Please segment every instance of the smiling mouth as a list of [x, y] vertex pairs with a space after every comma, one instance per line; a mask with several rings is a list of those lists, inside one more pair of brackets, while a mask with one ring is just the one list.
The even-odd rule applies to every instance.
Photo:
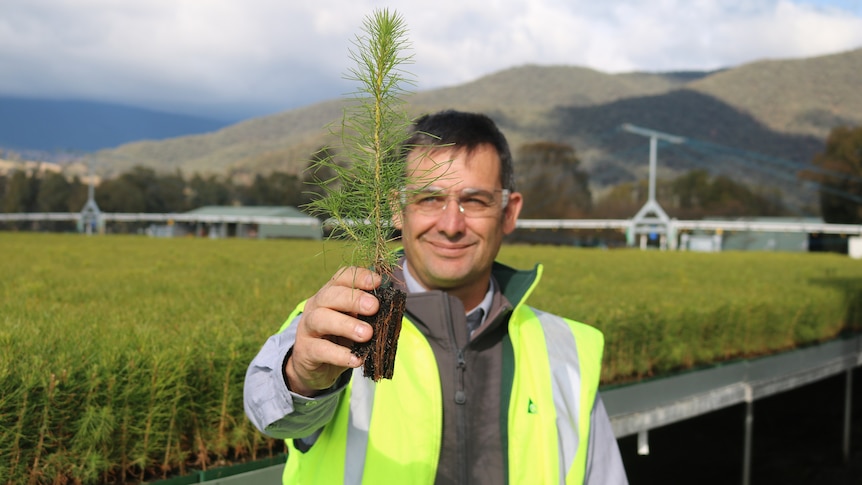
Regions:
[[438, 251], [446, 253], [458, 252], [466, 250], [472, 246], [472, 244], [451, 244], [435, 242], [429, 243]]

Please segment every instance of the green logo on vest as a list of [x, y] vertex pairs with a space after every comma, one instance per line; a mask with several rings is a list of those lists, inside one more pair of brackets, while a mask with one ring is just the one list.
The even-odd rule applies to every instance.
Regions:
[[531, 400], [533, 399], [529, 399], [528, 409], [528, 413], [531, 414], [537, 414], [538, 410], [538, 408], [536, 404]]

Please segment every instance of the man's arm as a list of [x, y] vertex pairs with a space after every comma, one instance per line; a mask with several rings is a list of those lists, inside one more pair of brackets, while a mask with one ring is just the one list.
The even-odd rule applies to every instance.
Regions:
[[346, 371], [332, 388], [312, 399], [295, 393], [289, 390], [282, 371], [296, 340], [297, 317], [285, 330], [269, 338], [251, 363], [247, 371], [244, 388], [244, 405], [246, 414], [258, 430], [269, 436], [282, 439], [303, 438], [311, 435], [331, 420], [338, 404], [338, 396], [349, 381], [351, 373]]
[[608, 415], [600, 395], [597, 393], [591, 415], [590, 432], [584, 485], [628, 485], [627, 478], [617, 442], [612, 429]]
[[356, 315], [372, 315], [380, 309], [377, 299], [368, 292], [380, 285], [381, 277], [366, 268], [341, 268], [318, 292], [304, 303], [303, 310], [286, 329], [269, 338], [248, 368], [244, 388], [244, 407], [249, 418], [260, 431], [274, 437], [285, 438], [300, 438], [309, 436], [332, 418], [337, 407], [339, 390], [345, 387], [350, 378], [351, 369], [362, 366], [362, 360], [351, 352], [351, 343], [368, 341], [372, 335], [371, 325], [358, 319]]

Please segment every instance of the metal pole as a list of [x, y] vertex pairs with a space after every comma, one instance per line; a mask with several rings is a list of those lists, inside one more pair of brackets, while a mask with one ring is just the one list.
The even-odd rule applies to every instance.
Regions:
[[648, 201], [656, 201], [656, 190], [655, 186], [656, 182], [657, 149], [657, 137], [653, 134], [650, 138], [650, 148], [649, 171], [649, 188]]
[[643, 430], [638, 432], [638, 438], [637, 451], [638, 455], [644, 456], [649, 455], [648, 430]]
[[745, 429], [743, 467], [742, 485], [750, 485], [751, 463], [752, 444], [753, 424], [753, 401], [750, 387], [746, 385], [746, 404]]
[[849, 368], [845, 373], [845, 391], [844, 414], [843, 452], [844, 463], [847, 464], [850, 462], [850, 443], [851, 431], [852, 409], [853, 368]]

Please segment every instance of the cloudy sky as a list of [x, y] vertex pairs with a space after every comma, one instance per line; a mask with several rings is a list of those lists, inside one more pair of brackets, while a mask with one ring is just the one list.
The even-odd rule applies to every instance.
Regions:
[[376, 8], [389, 8], [404, 16], [415, 62], [409, 67], [421, 90], [464, 83], [506, 68], [527, 64], [584, 66], [610, 73], [633, 71], [704, 70], [734, 66], [762, 59], [800, 58], [835, 53], [862, 47], [862, 0], [449, 0], [418, 1], [330, 0], [301, 1], [297, 0], [1, 0], [0, 5], [0, 96], [37, 97], [106, 101], [232, 121], [272, 113], [342, 96], [353, 88], [342, 76], [352, 65], [347, 54], [364, 18]]

